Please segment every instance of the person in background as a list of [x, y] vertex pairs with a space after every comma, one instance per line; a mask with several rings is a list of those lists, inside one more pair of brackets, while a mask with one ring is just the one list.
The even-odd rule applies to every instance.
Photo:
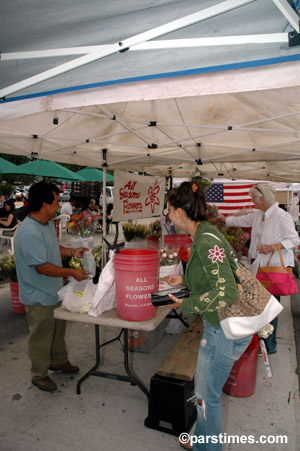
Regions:
[[[202, 316], [204, 324], [204, 331], [199, 348], [197, 366], [195, 377], [195, 402], [197, 406], [197, 420], [194, 435], [198, 437], [218, 437], [221, 433], [221, 399], [222, 389], [228, 377], [234, 363], [246, 349], [253, 336], [235, 340], [230, 340], [226, 338], [221, 327], [217, 311], [235, 302], [238, 296], [236, 266], [231, 256], [231, 248], [229, 243], [221, 232], [209, 224], [206, 215], [207, 207], [204, 192], [196, 178], [193, 182], [185, 182], [168, 192], [167, 197], [169, 205], [169, 217], [176, 227], [183, 230], [193, 238], [193, 243], [185, 275], [173, 274], [165, 277], [168, 284], [175, 287], [183, 284], [189, 288], [191, 293], [190, 298], [178, 299], [173, 295], [169, 295], [174, 304], [169, 305], [171, 309], [181, 307], [183, 312], [187, 312]], [[212, 451], [222, 451], [222, 443], [194, 444], [192, 448], [189, 443], [180, 442], [181, 446], [186, 449]]]
[[87, 199], [83, 199], [81, 202], [81, 209], [80, 213], [84, 214], [87, 213], [85, 214], [90, 214], [89, 211], [89, 207], [90, 201]]
[[22, 222], [28, 215], [30, 211], [29, 208], [28, 204], [17, 209], [16, 213], [17, 215], [18, 221]]
[[24, 195], [22, 195], [21, 198], [22, 201], [24, 206], [27, 206], [28, 204], [28, 200], [26, 196]]
[[75, 199], [74, 197], [70, 197], [70, 200], [63, 205], [61, 209], [61, 214], [65, 214], [70, 215], [70, 218], [73, 214], [73, 208], [75, 205]]
[[0, 218], [5, 218], [7, 214], [5, 208], [4, 210], [4, 205], [5, 197], [2, 193], [0, 196]]
[[79, 202], [75, 202], [75, 204], [73, 210], [73, 214], [75, 215], [79, 214], [79, 213], [81, 210], [81, 203]]
[[6, 218], [0, 219], [0, 227], [3, 228], [13, 228], [18, 222], [17, 216], [16, 213], [14, 201], [13, 199], [10, 199], [4, 202], [4, 209], [6, 213]]
[[24, 206], [24, 204], [22, 200], [22, 197], [20, 196], [16, 196], [15, 201], [15, 208], [18, 208]]
[[106, 214], [106, 234], [110, 233], [109, 232], [110, 225], [112, 221], [113, 217], [113, 205], [114, 204], [110, 203], [107, 205]]
[[[277, 244], [279, 245], [285, 266], [294, 267], [294, 256], [293, 249], [299, 245], [300, 241], [292, 216], [281, 208], [279, 206], [275, 199], [276, 190], [272, 186], [265, 183], [259, 183], [251, 188], [249, 192], [255, 207], [254, 211], [248, 214], [240, 216], [221, 216], [210, 219], [210, 223], [223, 222], [229, 227], [233, 226], [242, 227], [251, 227], [252, 229], [250, 246], [248, 256], [251, 262], [251, 272], [256, 275], [259, 267], [266, 266], [272, 252], [273, 254], [270, 262], [270, 266], [281, 266], [280, 258], [277, 250]], [[277, 341], [276, 336], [278, 321], [278, 316], [271, 323], [274, 327], [274, 331], [265, 341], [268, 354], [273, 354], [277, 352]], [[280, 295], [275, 297], [280, 301]]]
[[2, 194], [0, 194], [0, 207], [2, 207], [4, 203], [5, 199], [5, 196]]
[[91, 199], [89, 205], [88, 211], [92, 216], [96, 216], [100, 214], [100, 210], [98, 206], [97, 207], [95, 199]]
[[82, 269], [62, 268], [62, 257], [70, 258], [73, 256], [82, 258], [86, 248], [71, 249], [59, 245], [52, 218], [56, 217], [56, 212], [59, 206], [59, 190], [56, 185], [40, 182], [32, 185], [29, 191], [29, 202], [30, 213], [18, 227], [15, 237], [15, 257], [19, 288], [20, 300], [25, 306], [29, 329], [28, 353], [31, 363], [32, 384], [36, 386], [41, 390], [51, 392], [57, 389], [57, 385], [48, 375], [48, 371], [61, 371], [65, 373], [74, 373], [79, 371], [78, 366], [72, 365], [69, 361], [64, 337], [66, 326], [65, 321], [55, 319], [53, 315], [54, 310], [59, 305], [57, 293], [63, 284], [63, 277], [72, 277], [80, 281], [88, 278], [88, 273]]

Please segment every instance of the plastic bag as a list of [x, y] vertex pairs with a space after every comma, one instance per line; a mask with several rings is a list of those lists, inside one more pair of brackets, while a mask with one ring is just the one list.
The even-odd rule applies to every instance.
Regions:
[[58, 297], [61, 302], [62, 300], [62, 306], [64, 309], [73, 313], [86, 313], [89, 311], [91, 298], [92, 299], [96, 289], [96, 285], [92, 284], [92, 280], [88, 280], [84, 290], [82, 296], [76, 295], [74, 292], [74, 287], [76, 283], [76, 280], [72, 278], [70, 282], [58, 291]]
[[92, 251], [93, 249], [94, 240], [93, 237], [83, 238], [81, 237], [71, 238], [70, 243], [71, 247], [75, 249], [81, 247], [85, 247]]
[[84, 269], [89, 273], [88, 276], [89, 278], [93, 278], [95, 276], [96, 272], [96, 263], [93, 254], [91, 250], [87, 251], [86, 250], [83, 254], [84, 265]]
[[103, 269], [100, 275], [97, 288], [93, 298], [91, 301], [90, 309], [88, 313], [91, 316], [95, 317], [101, 315], [105, 311], [110, 310], [116, 307], [116, 297], [115, 274], [113, 264], [113, 252], [110, 259]]

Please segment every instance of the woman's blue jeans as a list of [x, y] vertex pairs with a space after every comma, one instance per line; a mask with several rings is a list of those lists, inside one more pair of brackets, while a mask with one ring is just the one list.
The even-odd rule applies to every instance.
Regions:
[[197, 405], [197, 420], [194, 434], [197, 438], [202, 436], [199, 442], [193, 444], [193, 450], [210, 451], [222, 451], [222, 445], [218, 439], [218, 443], [212, 443], [209, 439], [210, 443], [203, 443], [208, 436], [213, 436], [218, 437], [221, 432], [222, 423], [221, 414], [221, 400], [222, 388], [226, 382], [234, 362], [238, 359], [245, 350], [252, 339], [252, 335], [243, 339], [233, 340], [228, 340], [225, 336], [221, 327], [214, 327], [204, 319], [204, 331], [199, 348], [196, 374], [195, 379], [195, 393]]

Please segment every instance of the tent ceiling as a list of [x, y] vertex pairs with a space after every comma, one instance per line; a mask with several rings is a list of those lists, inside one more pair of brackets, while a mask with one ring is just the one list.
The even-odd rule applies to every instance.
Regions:
[[[19, 1], [13, 0], [0, 6], [0, 40], [1, 44], [0, 85], [0, 97], [10, 97], [15, 91], [18, 96], [122, 79], [186, 70], [203, 69], [209, 67], [298, 54], [298, 47], [288, 47], [288, 32], [293, 31], [293, 22], [289, 22], [278, 6], [282, 2], [297, 17], [287, 0], [204, 0], [200, 2], [193, 0], [176, 1], [168, 0], [127, 0], [123, 2], [119, 0], [87, 0], [83, 2], [76, 0], [63, 0], [55, 4], [45, 1], [27, 1], [23, 8]], [[54, 70], [49, 79], [39, 79], [39, 83], [31, 85], [21, 84], [24, 80], [49, 70]], [[80, 59], [71, 71], [66, 66], [60, 74], [57, 68], [76, 59]], [[6, 91], [5, 88], [20, 82], [19, 88]], [[178, 40], [194, 39], [183, 46]], [[154, 47], [163, 43], [167, 44], [163, 50]], [[235, 44], [225, 38], [236, 37]], [[202, 42], [207, 38], [213, 38], [214, 42]], [[247, 37], [254, 38], [254, 42], [247, 43]], [[121, 52], [128, 47], [129, 51]]]
[[[188, 175], [198, 166], [207, 176], [293, 182], [300, 181], [300, 80], [299, 47], [288, 47], [288, 34], [293, 28], [276, 3], [290, 4], [281, 0], [228, 0], [224, 1], [202, 0], [201, 3], [189, 0], [176, 2], [166, 0], [121, 2], [116, 0], [109, 2], [89, 1], [82, 3], [63, 0], [56, 9], [50, 2], [29, 2], [24, 10], [18, 10], [19, 2], [12, 1], [1, 7], [0, 24], [1, 53], [0, 72], [0, 93], [10, 89], [5, 102], [0, 103], [0, 153], [13, 153], [57, 161], [97, 167], [101, 167], [103, 162], [103, 149], [106, 149], [108, 168], [115, 169], [137, 170], [158, 174]], [[64, 56], [57, 56], [59, 52], [68, 47], [97, 45], [96, 56], [104, 55], [106, 50], [108, 56], [36, 84], [9, 88], [13, 84], [73, 59], [70, 50], [63, 50]], [[257, 44], [245, 44], [241, 36], [259, 34], [270, 40], [275, 32], [278, 40], [262, 43], [260, 35]], [[181, 48], [179, 39], [203, 39], [209, 37], [218, 40], [208, 45], [202, 41]], [[53, 57], [37, 58], [35, 53], [16, 55], [11, 53], [40, 50], [45, 57], [45, 49], [55, 49]], [[95, 49], [75, 50], [75, 58], [90, 58]], [[133, 44], [125, 53], [115, 52], [115, 45], [120, 42]], [[237, 44], [223, 45], [222, 36], [237, 36]], [[164, 42], [168, 48], [147, 50], [147, 46]], [[253, 68], [228, 70], [235, 63], [245, 66], [244, 61]], [[41, 95], [44, 90], [54, 90], [56, 95]], [[13, 98], [14, 92], [23, 97], [32, 93], [32, 98]], [[149, 31], [150, 38], [141, 38], [141, 34]], [[170, 49], [170, 39], [178, 46]], [[93, 88], [83, 89], [90, 83], [94, 83]], [[131, 77], [142, 77], [139, 81], [133, 81]], [[110, 83], [121, 78], [123, 83]], [[58, 124], [53, 124], [53, 118], [58, 118]], [[191, 24], [184, 27], [185, 19]], [[181, 71], [170, 76], [166, 73]], [[82, 89], [72, 89], [79, 84]], [[166, 25], [163, 33], [160, 28]]]
[[[129, 100], [120, 102], [94, 103], [96, 98], [109, 98], [106, 88], [92, 90], [81, 99], [84, 106], [70, 107], [76, 100], [76, 94], [69, 95], [63, 99], [56, 99], [53, 105], [42, 98], [36, 108], [38, 112], [23, 117], [11, 102], [8, 113], [17, 117], [0, 121], [0, 140], [1, 152], [14, 153], [57, 161], [100, 167], [103, 162], [102, 149], [107, 149], [107, 162], [110, 169], [136, 169], [150, 173], [168, 174], [171, 167], [174, 175], [189, 174], [197, 166], [209, 176], [260, 179], [267, 178], [277, 181], [300, 182], [300, 84], [298, 77], [300, 62], [282, 64], [280, 70], [275, 66], [226, 73], [229, 78], [234, 76], [235, 91], [217, 94], [204, 94], [203, 84], [208, 92], [219, 76], [228, 84], [224, 73], [212, 78], [208, 75], [181, 78], [181, 83], [171, 79], [163, 81], [163, 86], [168, 85], [171, 91], [177, 93], [177, 97], [157, 98], [164, 88], [157, 85], [153, 90], [154, 99], [134, 100], [134, 93], [143, 91], [139, 83], [122, 86], [123, 90], [119, 90], [120, 96]], [[256, 90], [254, 81], [251, 88], [251, 77], [256, 75], [256, 79], [265, 80], [265, 86], [272, 84], [273, 88]], [[272, 79], [274, 74], [280, 74], [291, 86], [283, 88], [280, 80], [276, 84]], [[187, 95], [180, 91], [180, 87], [187, 84], [194, 95]], [[244, 77], [248, 82], [248, 91], [242, 90]], [[66, 104], [66, 108], [54, 108], [61, 103]], [[58, 117], [58, 125], [53, 124], [53, 117]], [[46, 108], [51, 104], [51, 111], [41, 111]], [[202, 87], [197, 94], [196, 86]], [[147, 91], [152, 89], [150, 81]]]

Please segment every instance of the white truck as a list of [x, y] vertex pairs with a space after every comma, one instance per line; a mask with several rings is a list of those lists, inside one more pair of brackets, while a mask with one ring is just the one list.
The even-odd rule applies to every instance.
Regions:
[[[114, 200], [114, 187], [106, 187], [106, 192], [105, 190], [106, 198], [106, 205], [111, 204], [109, 203], [113, 204]], [[99, 199], [99, 203], [100, 207], [103, 207], [103, 192], [101, 192]]]

